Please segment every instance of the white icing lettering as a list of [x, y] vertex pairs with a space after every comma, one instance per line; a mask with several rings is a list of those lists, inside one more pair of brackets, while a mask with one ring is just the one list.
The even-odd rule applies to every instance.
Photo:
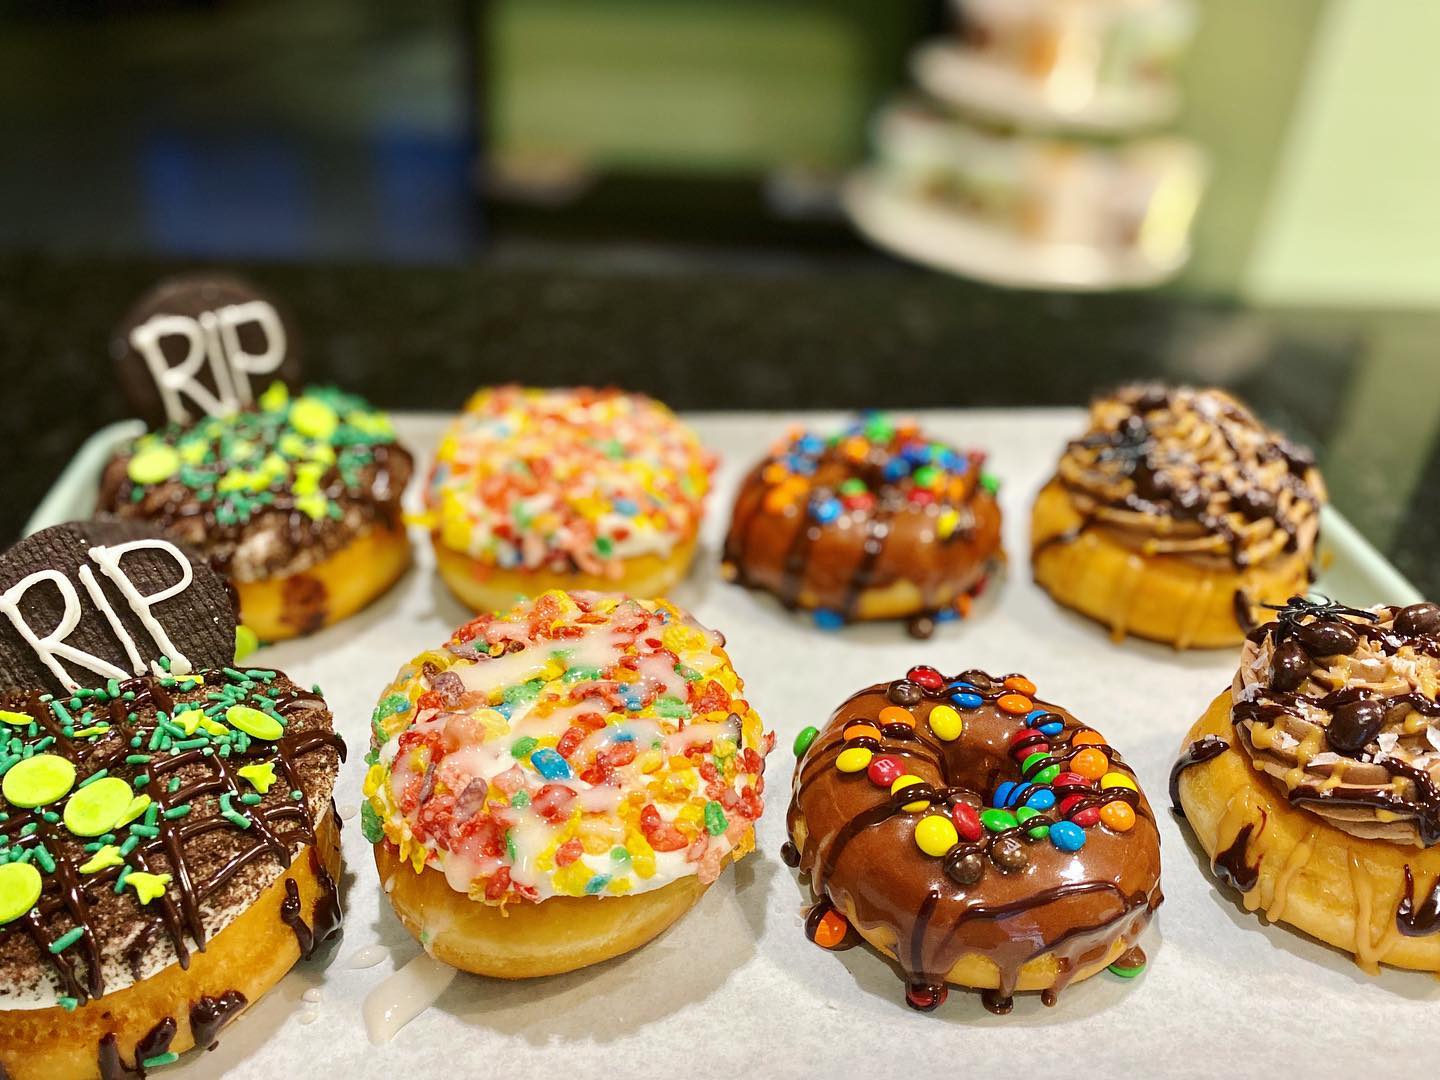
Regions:
[[[61, 658], [105, 678], [124, 678], [128, 673], [105, 660], [65, 643], [65, 639], [79, 623], [82, 605], [74, 584], [61, 573], [53, 569], [46, 569], [30, 574], [0, 595], [0, 608], [45, 665], [67, 690], [73, 691], [80, 685], [60, 662]], [[64, 604], [64, 610], [56, 626], [42, 639], [29, 624], [21, 612], [21, 602], [29, 589], [44, 581], [52, 581], [59, 590]]]
[[[193, 570], [189, 561], [172, 543], [157, 539], [143, 539], [112, 546], [99, 546], [89, 549], [89, 556], [118, 588], [135, 614], [150, 634], [161, 654], [170, 660], [170, 671], [177, 674], [186, 674], [192, 671], [188, 659], [173, 642], [165, 628], [153, 614], [152, 607], [185, 591], [193, 579]], [[119, 566], [125, 554], [137, 550], [158, 550], [170, 555], [181, 569], [181, 578], [175, 583], [154, 593], [142, 594]]]

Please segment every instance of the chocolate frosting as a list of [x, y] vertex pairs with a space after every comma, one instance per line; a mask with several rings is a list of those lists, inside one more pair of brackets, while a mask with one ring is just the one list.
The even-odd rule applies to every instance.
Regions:
[[1034, 555], [1054, 545], [1070, 543], [1092, 528], [1099, 528], [1149, 554], [1168, 554], [1245, 568], [1291, 552], [1313, 553], [1319, 526], [1318, 510], [1326, 500], [1325, 487], [1309, 453], [1267, 428], [1240, 402], [1220, 389], [1173, 388], [1152, 384], [1123, 387], [1092, 402], [1089, 431], [1068, 445], [1056, 473], [1082, 517], [1081, 525], [1063, 534], [1035, 538]]
[[980, 470], [985, 455], [934, 443], [913, 427], [896, 427], [874, 418], [827, 442], [807, 433], [781, 443], [745, 477], [737, 497], [724, 549], [725, 570], [737, 583], [773, 592], [785, 606], [822, 609], [841, 622], [855, 619], [861, 593], [909, 580], [918, 590], [919, 605], [909, 624], [914, 636], [927, 637], [938, 620], [963, 607], [981, 590], [999, 553], [1001, 511]]
[[[962, 839], [942, 857], [932, 857], [919, 848], [912, 834], [922, 814], [903, 810], [920, 798], [943, 810], [960, 803], [991, 806], [999, 784], [1022, 779], [1011, 748], [1027, 738], [1025, 719], [996, 706], [1006, 690], [1001, 679], [973, 670], [960, 676], [984, 701], [979, 707], [961, 710], [965, 729], [955, 742], [943, 742], [927, 725], [932, 710], [949, 701], [957, 680], [949, 679], [916, 695], [911, 679], [868, 687], [842, 703], [797, 764], [787, 822], [793, 844], [787, 849], [819, 902], [853, 914], [861, 927], [894, 936], [896, 956], [915, 1008], [933, 1008], [943, 996], [947, 972], [966, 954], [978, 954], [997, 965], [1000, 986], [985, 1001], [995, 1011], [1006, 1011], [1025, 962], [1053, 950], [1061, 970], [1052, 991], [1059, 992], [1079, 969], [1100, 959], [1117, 939], [1132, 946], [1160, 902], [1158, 832], [1144, 794], [1130, 787], [1067, 786], [1068, 764], [1086, 745], [1072, 741], [1085, 727], [1065, 710], [1035, 698], [1031, 715], [1064, 724], [1060, 733], [1044, 737], [1046, 757], [1029, 771], [1059, 764], [1055, 796], [1082, 795], [1061, 814], [1058, 807], [1002, 833], [984, 832], [975, 843]], [[1126, 801], [1134, 810], [1134, 825], [1122, 833], [1095, 822], [1085, 829], [1085, 845], [1073, 853], [1025, 832], [1111, 801]], [[894, 794], [860, 773], [839, 772], [835, 760], [846, 747], [873, 744], [875, 752], [900, 757], [906, 770], [924, 781]], [[845, 737], [846, 729], [858, 722], [875, 723], [882, 709], [904, 700], [916, 724], [884, 724], [879, 740]], [[1134, 777], [1122, 758], [1091, 733], [1114, 771]]]
[[[144, 676], [58, 700], [33, 692], [0, 694], [0, 709], [31, 716], [32, 725], [7, 723], [0, 751], [0, 772], [12, 767], [20, 754], [42, 752], [63, 756], [75, 765], [77, 792], [88, 779], [119, 778], [153, 802], [145, 814], [99, 838], [75, 836], [61, 820], [61, 802], [34, 810], [7, 805], [0, 826], [0, 849], [29, 850], [44, 876], [40, 899], [28, 913], [0, 927], [0, 1008], [46, 1004], [69, 997], [80, 1004], [139, 982], [175, 962], [187, 968], [192, 954], [248, 907], [305, 846], [314, 845], [316, 824], [328, 808], [344, 747], [322, 698], [272, 671], [223, 669], [206, 672], [201, 679]], [[225, 737], [173, 736], [171, 720], [193, 709], [210, 709], [220, 725], [232, 700], [280, 718], [284, 728], [278, 739], [243, 738], [232, 728]], [[146, 904], [120, 878], [134, 872], [171, 875], [162, 895]], [[88, 873], [81, 870], [103, 844], [119, 849], [120, 862]], [[271, 765], [276, 780], [262, 793], [239, 769]], [[51, 948], [71, 934], [67, 947]]]

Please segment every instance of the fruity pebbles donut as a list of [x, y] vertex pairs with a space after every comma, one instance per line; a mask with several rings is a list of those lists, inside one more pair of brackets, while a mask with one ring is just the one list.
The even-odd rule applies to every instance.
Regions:
[[995, 677], [973, 669], [948, 680], [932, 667], [919, 666], [900, 679], [864, 689], [839, 706], [824, 729], [806, 728], [798, 738], [785, 860], [808, 876], [815, 902], [805, 925], [812, 940], [827, 948], [845, 948], [861, 937], [900, 965], [910, 1006], [927, 1011], [943, 1003], [949, 983], [982, 990], [987, 1009], [1008, 1013], [1015, 991], [1040, 990], [1048, 1005], [1064, 987], [1107, 968], [1126, 977], [1138, 974], [1146, 959], [1136, 943], [1161, 900], [1158, 837], [1154, 816], [1130, 769], [1099, 733], [1037, 696], [1034, 684], [1022, 675]]
[[715, 460], [668, 408], [650, 398], [613, 389], [531, 389], [507, 386], [477, 391], [443, 437], [427, 487], [428, 516], [439, 574], [460, 600], [476, 611], [504, 610], [519, 596], [536, 596], [550, 589], [595, 590], [641, 596], [663, 596], [689, 569]]
[[986, 455], [977, 451], [963, 452], [927, 437], [913, 422], [894, 422], [879, 413], [866, 415], [839, 434], [827, 437], [797, 429], [778, 442], [741, 484], [724, 550], [724, 571], [732, 581], [773, 592], [786, 607], [811, 611], [818, 625], [830, 629], [852, 620], [905, 619], [913, 636], [929, 637], [938, 622], [966, 615], [1000, 558], [1000, 510], [995, 498], [999, 481], [981, 469]]
[[764, 759], [774, 742], [747, 701], [718, 635], [667, 602], [551, 590], [500, 615], [483, 615], [457, 630], [445, 646], [417, 656], [386, 691], [375, 712], [362, 821], [387, 895], [401, 921], [435, 958], [464, 970], [508, 979], [572, 971], [632, 950], [654, 938], [694, 904], [725, 867], [754, 848], [753, 829], [762, 812]]
[[171, 425], [144, 435], [118, 451], [103, 472], [96, 513], [153, 523], [171, 537], [199, 550], [228, 575], [238, 591], [241, 622], [266, 642], [313, 632], [357, 612], [386, 591], [409, 566], [410, 552], [399, 503], [412, 471], [412, 456], [397, 443], [389, 419], [355, 396], [330, 388], [313, 387], [293, 399], [283, 384], [275, 382], [252, 407], [221, 417], [207, 417], [190, 426]]
[[322, 698], [271, 670], [229, 668], [193, 674], [143, 675], [56, 695], [14, 690], [0, 694], [0, 1006], [0, 1075], [17, 1080], [140, 1075], [166, 1065], [191, 1046], [212, 1046], [223, 1029], [339, 928], [339, 833], [331, 798], [344, 749]]

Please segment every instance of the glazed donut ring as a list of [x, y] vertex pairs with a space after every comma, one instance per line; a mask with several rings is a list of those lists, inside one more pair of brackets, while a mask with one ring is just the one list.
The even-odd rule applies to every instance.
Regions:
[[1362, 969], [1375, 974], [1380, 964], [1440, 972], [1440, 799], [1431, 776], [1440, 761], [1440, 709], [1435, 704], [1440, 648], [1440, 611], [1433, 603], [1365, 611], [1293, 600], [1276, 621], [1251, 633], [1233, 689], [1219, 695], [1192, 729], [1171, 777], [1171, 797], [1197, 837], [1221, 882], [1240, 892], [1244, 905], [1350, 953]]
[[1264, 427], [1245, 407], [1223, 391], [1131, 385], [1092, 403], [1090, 430], [1067, 446], [1054, 478], [1038, 494], [1032, 514], [1032, 563], [1035, 580], [1062, 604], [1106, 624], [1117, 641], [1129, 634], [1185, 648], [1238, 644], [1263, 603], [1279, 603], [1308, 587], [1325, 490], [1309, 454]]
[[474, 973], [520, 979], [574, 970], [638, 948], [691, 908], [726, 865], [754, 849], [754, 824], [762, 811], [764, 756], [771, 746], [716, 635], [664, 601], [640, 601], [610, 595], [551, 592], [463, 626], [443, 648], [424, 653], [404, 668], [376, 708], [362, 825], [374, 848], [382, 885], [403, 925], [440, 960]]
[[715, 460], [666, 406], [647, 397], [611, 389], [538, 389], [504, 386], [476, 392], [443, 437], [427, 487], [427, 512], [439, 575], [462, 602], [479, 613], [506, 610], [520, 597], [534, 597], [552, 589], [613, 592], [636, 596], [664, 596], [683, 578], [691, 563]]
[[982, 469], [984, 453], [963, 453], [928, 438], [911, 422], [896, 423], [872, 413], [829, 440], [798, 429], [780, 441], [741, 483], [725, 545], [723, 571], [733, 581], [774, 593], [785, 606], [813, 612], [817, 624], [827, 629], [852, 620], [906, 619], [913, 636], [929, 637], [937, 622], [966, 615], [1000, 557], [1001, 512], [994, 496], [999, 483]]
[[851, 930], [897, 962], [906, 978], [908, 1003], [926, 1011], [943, 1001], [946, 983], [980, 989], [991, 1011], [1008, 1012], [1015, 991], [1040, 990], [1049, 1003], [1064, 987], [1110, 966], [1131, 975], [1145, 963], [1136, 943], [1160, 901], [1158, 836], [1153, 815], [1128, 766], [1099, 736], [1064, 710], [1037, 699], [1033, 683], [1018, 674], [999, 679], [975, 670], [947, 680], [931, 667], [916, 667], [903, 679], [870, 687], [845, 701], [822, 730], [807, 729], [798, 741], [786, 860], [808, 877], [816, 903], [806, 923], [812, 940], [829, 948], [844, 946]]

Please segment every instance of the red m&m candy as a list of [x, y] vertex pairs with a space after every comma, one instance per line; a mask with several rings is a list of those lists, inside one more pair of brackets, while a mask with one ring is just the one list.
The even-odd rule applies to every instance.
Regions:
[[951, 808], [951, 818], [961, 839], [973, 842], [979, 840], [983, 831], [982, 825], [977, 811], [967, 803], [956, 803]]
[[1100, 819], [1098, 807], [1093, 806], [1078, 811], [1067, 819], [1084, 828], [1090, 828], [1097, 824]]
[[893, 782], [904, 772], [904, 765], [900, 759], [894, 756], [883, 755], [874, 757], [867, 768], [867, 777], [874, 784], [888, 789]]
[[911, 668], [907, 673], [907, 679], [912, 682], [931, 692], [938, 692], [944, 687], [944, 678], [937, 669], [927, 665], [918, 665]]

